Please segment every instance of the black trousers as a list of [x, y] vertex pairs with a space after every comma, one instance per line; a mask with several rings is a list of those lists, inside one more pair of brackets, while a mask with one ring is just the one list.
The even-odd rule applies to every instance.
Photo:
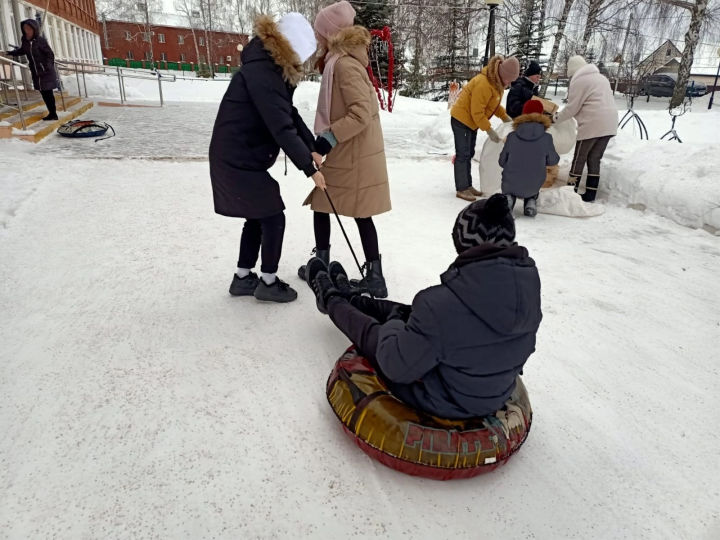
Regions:
[[473, 155], [474, 157], [477, 138], [477, 131], [471, 129], [452, 117], [451, 124], [454, 137], [455, 149], [454, 174], [456, 191], [463, 191], [471, 187], [472, 183], [471, 168]]
[[240, 252], [237, 267], [251, 269], [255, 267], [262, 247], [262, 260], [261, 273], [276, 273], [281, 256], [285, 225], [285, 214], [281, 212], [272, 216], [260, 219], [247, 219], [243, 228], [240, 244]]
[[50, 116], [56, 115], [56, 104], [54, 95], [53, 90], [45, 90], [40, 92], [40, 93], [45, 104]]
[[576, 142], [574, 157], [570, 171], [570, 179], [576, 181], [581, 177], [586, 164], [589, 176], [600, 176], [600, 167], [601, 161], [610, 140], [612, 136], [601, 137], [582, 140]]
[[376, 358], [380, 326], [389, 320], [398, 319], [407, 322], [411, 313], [411, 306], [391, 301], [360, 296], [353, 297], [349, 300], [337, 296], [331, 298], [328, 304], [328, 314], [335, 325], [357, 348], [362, 355], [381, 373]]
[[[380, 256], [377, 232], [372, 217], [366, 218], [355, 218], [364, 252], [366, 261], [378, 261]], [[316, 249], [321, 250], [326, 250], [330, 248], [331, 221], [329, 214], [318, 212], [314, 212], [314, 223], [315, 245]]]

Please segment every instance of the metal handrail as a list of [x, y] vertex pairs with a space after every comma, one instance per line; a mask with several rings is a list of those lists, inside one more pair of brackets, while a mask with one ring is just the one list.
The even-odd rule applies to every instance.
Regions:
[[[27, 129], [21, 100], [15, 75], [15, 68], [23, 69], [29, 71], [29, 67], [23, 64], [7, 58], [0, 56], [0, 64], [4, 64], [10, 66], [9, 72], [10, 76], [6, 79], [0, 79], [0, 85], [2, 88], [5, 99], [5, 105], [12, 110], [17, 110], [20, 118], [23, 131]], [[14, 90], [17, 108], [9, 104], [7, 91], [11, 86]], [[27, 88], [24, 80], [21, 76], [20, 82], [22, 82], [23, 88], [26, 97], [27, 99]], [[3, 74], [5, 73], [5, 69], [3, 69]]]
[[161, 107], [165, 104], [162, 89], [162, 82], [176, 82], [177, 78], [175, 75], [164, 75], [157, 71], [154, 73], [150, 73], [130, 68], [115, 67], [102, 65], [71, 61], [57, 61], [55, 66], [65, 71], [75, 71], [78, 88], [78, 93], [80, 93], [80, 76], [82, 76], [85, 97], [88, 98], [87, 85], [85, 77], [85, 73], [97, 75], [117, 77], [119, 86], [119, 91], [121, 103], [124, 104], [127, 100], [124, 81], [126, 79], [157, 80]]

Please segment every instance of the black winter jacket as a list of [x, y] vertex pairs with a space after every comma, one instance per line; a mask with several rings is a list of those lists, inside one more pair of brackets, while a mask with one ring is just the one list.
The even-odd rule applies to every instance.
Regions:
[[8, 52], [10, 55], [15, 57], [24, 55], [28, 58], [29, 68], [31, 72], [34, 88], [39, 91], [45, 91], [57, 88], [57, 75], [54, 64], [55, 60], [55, 55], [46, 39], [39, 35], [39, 24], [33, 19], [26, 19], [21, 24], [21, 30], [26, 25], [32, 27], [34, 31], [33, 39], [27, 40], [24, 33], [22, 39], [20, 48]]
[[260, 218], [271, 216], [284, 209], [278, 185], [267, 172], [277, 159], [281, 148], [292, 162], [309, 177], [316, 173], [311, 153], [314, 149], [314, 136], [305, 124], [292, 102], [294, 91], [302, 76], [302, 68], [296, 55], [273, 21], [266, 17], [261, 17], [256, 24], [256, 35], [242, 53], [242, 66], [232, 79], [220, 105], [214, 127], [209, 152], [210, 169], [216, 213], [233, 217]]
[[532, 81], [525, 77], [521, 77], [512, 83], [511, 88], [508, 93], [507, 100], [507, 105], [506, 109], [509, 116], [514, 119], [522, 114], [523, 108], [526, 102], [530, 100], [533, 96], [537, 96], [539, 92], [538, 88]]
[[487, 243], [463, 253], [441, 278], [441, 284], [422, 291], [415, 296], [409, 321], [391, 320], [381, 326], [376, 356], [381, 372], [388, 381], [391, 392], [408, 404], [444, 418], [466, 418], [491, 414], [501, 408], [515, 388], [516, 380], [528, 358], [535, 350], [536, 333], [542, 320], [539, 276], [534, 262], [524, 247], [501, 248]]

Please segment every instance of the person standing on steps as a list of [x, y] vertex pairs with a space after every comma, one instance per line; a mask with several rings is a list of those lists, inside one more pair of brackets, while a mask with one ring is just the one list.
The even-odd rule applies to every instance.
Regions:
[[573, 185], [577, 194], [581, 177], [586, 164], [588, 171], [585, 191], [581, 196], [584, 202], [593, 202], [596, 197], [600, 179], [600, 164], [609, 142], [617, 133], [618, 113], [609, 80], [603, 76], [595, 65], [588, 64], [582, 56], [573, 56], [568, 60], [567, 73], [570, 78], [567, 105], [554, 116], [554, 121], [558, 123], [574, 117], [578, 124], [576, 147], [570, 171], [568, 185]]
[[531, 61], [525, 70], [523, 76], [513, 82], [509, 91], [506, 104], [506, 109], [509, 116], [513, 119], [517, 118], [523, 114], [523, 108], [526, 102], [539, 95], [539, 83], [541, 79], [542, 71], [541, 67], [537, 61]]
[[[316, 170], [322, 157], [314, 152], [315, 138], [303, 121], [292, 102], [295, 89], [303, 76], [303, 63], [314, 54], [317, 44], [310, 23], [299, 13], [287, 13], [277, 23], [270, 16], [259, 16], [254, 27], [255, 36], [242, 52], [242, 66], [232, 79], [220, 105], [210, 144], [209, 157], [215, 212], [224, 216], [246, 218], [241, 238], [237, 268], [229, 292], [235, 296], [254, 296], [257, 300], [285, 303], [296, 299], [298, 293], [276, 276], [281, 255], [285, 224], [284, 205], [278, 184], [267, 171], [274, 165], [281, 148], [297, 168], [313, 179], [319, 190], [325, 187], [323, 174]], [[253, 272], [262, 248], [261, 279]]]
[[493, 142], [500, 142], [500, 136], [491, 128], [490, 120], [494, 115], [506, 122], [512, 121], [501, 104], [502, 97], [506, 88], [519, 77], [520, 68], [518, 60], [514, 57], [504, 58], [499, 55], [492, 58], [485, 68], [465, 85], [457, 101], [451, 110], [451, 126], [453, 131], [455, 147], [454, 174], [457, 197], [472, 202], [483, 193], [472, 186], [471, 165], [475, 150], [478, 129], [484, 131]]
[[58, 120], [55, 98], [53, 92], [57, 87], [57, 74], [55, 68], [55, 55], [46, 39], [40, 35], [39, 24], [33, 19], [28, 19], [21, 22], [22, 40], [19, 48], [7, 52], [8, 55], [15, 57], [23, 55], [28, 58], [34, 88], [40, 93], [49, 113], [43, 118], [44, 122]]
[[[314, 26], [322, 54], [318, 63], [322, 76], [314, 129], [318, 138], [316, 144], [319, 153], [327, 156], [322, 169], [327, 185], [327, 194], [316, 188], [310, 194], [304, 203], [310, 205], [314, 213], [315, 255], [329, 263], [331, 222], [330, 215], [333, 211], [328, 199], [329, 195], [339, 215], [355, 218], [364, 251], [366, 276], [357, 283], [377, 298], [384, 298], [388, 294], [381, 263], [377, 232], [372, 217], [391, 210], [390, 196], [383, 135], [376, 95], [365, 68], [369, 64], [368, 49], [371, 39], [369, 31], [361, 26], [354, 26], [355, 11], [349, 3], [343, 0], [325, 8], [318, 13]], [[305, 264], [298, 271], [299, 278], [305, 279]]]

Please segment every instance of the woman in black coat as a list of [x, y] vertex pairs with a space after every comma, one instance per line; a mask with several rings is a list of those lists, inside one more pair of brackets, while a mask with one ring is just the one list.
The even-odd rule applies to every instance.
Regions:
[[[278, 184], [267, 171], [274, 165], [281, 148], [289, 159], [321, 188], [325, 187], [324, 178], [314, 165], [322, 160], [314, 151], [315, 138], [303, 121], [292, 102], [294, 92], [303, 75], [302, 64], [315, 52], [317, 45], [311, 24], [298, 13], [289, 13], [275, 23], [270, 17], [262, 16], [255, 23], [255, 36], [243, 51], [241, 68], [232, 79], [220, 105], [213, 131], [209, 152], [210, 172], [216, 213], [227, 216], [245, 218], [236, 273], [229, 291], [234, 296], [254, 296], [261, 301], [290, 302], [297, 298], [297, 292], [276, 277], [281, 253], [285, 226], [284, 205]], [[252, 272], [262, 247], [262, 279]]]
[[25, 55], [28, 59], [33, 81], [34, 88], [40, 92], [49, 113], [43, 120], [48, 121], [58, 119], [53, 91], [57, 86], [57, 75], [54, 64], [55, 60], [54, 53], [46, 39], [40, 35], [38, 23], [32, 19], [27, 19], [21, 23], [22, 39], [21, 46], [13, 51], [8, 51], [9, 55], [15, 57]]

